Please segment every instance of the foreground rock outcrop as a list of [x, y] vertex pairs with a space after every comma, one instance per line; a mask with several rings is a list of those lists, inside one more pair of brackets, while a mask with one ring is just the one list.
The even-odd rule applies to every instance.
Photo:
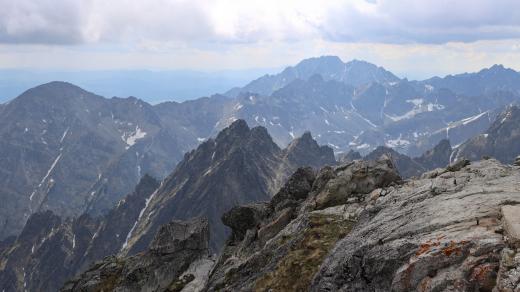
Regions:
[[401, 180], [390, 159], [376, 161], [354, 161], [338, 167], [326, 167], [316, 173], [310, 168], [301, 168], [296, 171], [270, 202], [258, 203], [233, 208], [222, 217], [223, 222], [232, 229], [232, 234], [223, 250], [209, 279], [206, 289], [212, 291], [304, 291], [308, 288], [322, 261], [339, 240], [349, 233], [364, 204], [364, 199], [375, 189], [387, 187]]
[[354, 161], [338, 167], [326, 167], [315, 173], [310, 169], [300, 168], [270, 202], [252, 204], [234, 208], [223, 216], [223, 222], [234, 230], [208, 279], [206, 290], [213, 291], [520, 291], [520, 167], [502, 164], [492, 159], [471, 163], [467, 160], [426, 173], [419, 179], [402, 181], [388, 158], [377, 161]]
[[174, 221], [161, 227], [146, 251], [131, 257], [118, 257], [114, 256], [108, 257], [94, 265], [84, 273], [66, 284], [60, 291], [179, 291], [196, 279], [196, 274], [186, 273], [194, 263], [202, 263], [209, 260], [209, 226], [206, 218], [196, 218], [186, 222]]
[[520, 264], [511, 235], [504, 231], [503, 222], [517, 222], [519, 213], [511, 212], [505, 214], [500, 210], [520, 203], [520, 172], [518, 168], [503, 165], [495, 160], [485, 160], [461, 167], [435, 171], [424, 175], [422, 179], [410, 181], [387, 192], [365, 208], [352, 231], [338, 243], [324, 261], [311, 286], [311, 291], [516, 291], [520, 290], [518, 271]]

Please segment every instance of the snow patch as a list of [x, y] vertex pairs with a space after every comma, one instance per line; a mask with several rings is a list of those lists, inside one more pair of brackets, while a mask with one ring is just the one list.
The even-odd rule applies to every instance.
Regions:
[[407, 139], [402, 139], [402, 137], [400, 134], [399, 138], [395, 139], [388, 140], [385, 144], [387, 147], [394, 148], [404, 147], [409, 145], [411, 144], [410, 141], [406, 140]]
[[162, 181], [161, 184], [145, 201], [145, 205], [140, 212], [138, 217], [131, 229], [129, 231], [126, 237], [126, 239], [121, 249], [122, 252], [128, 245], [130, 239], [133, 234], [134, 231], [137, 226], [138, 223], [144, 214], [145, 210], [148, 208], [149, 204], [158, 192], [159, 190], [162, 186]]
[[64, 132], [60, 140], [60, 143], [64, 143], [63, 142], [67, 135], [70, 128], [69, 126]]
[[[133, 146], [137, 141], [143, 138], [147, 135], [147, 133], [141, 130], [139, 126], [137, 125], [134, 132], [128, 133], [125, 132], [121, 138], [128, 146]], [[127, 147], [127, 148], [128, 149], [130, 147]]]

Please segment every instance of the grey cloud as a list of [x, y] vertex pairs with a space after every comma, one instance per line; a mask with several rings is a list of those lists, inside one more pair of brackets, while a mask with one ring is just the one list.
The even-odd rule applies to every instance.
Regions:
[[453, 41], [460, 42], [471, 42], [481, 40], [488, 40], [520, 38], [520, 1], [512, 0], [459, 0], [455, 1], [443, 0], [402, 0], [398, 1], [388, 0], [371, 1], [369, 11], [361, 11], [350, 5], [343, 5], [339, 8], [329, 12], [327, 20], [318, 28], [327, 39], [335, 41], [359, 42], [357, 41], [392, 43], [430, 43], [439, 44]]
[[[249, 11], [245, 15], [235, 11], [244, 11], [250, 4], [246, 1], [194, 0], [189, 1], [173, 0], [0, 0], [0, 43], [61, 44], [96, 43], [170, 42], [206, 44], [219, 43], [250, 43], [273, 40], [294, 41], [319, 38], [340, 42], [418, 43], [439, 44], [453, 41], [460, 42], [520, 38], [520, 1], [514, 0], [364, 0], [338, 0], [324, 1], [318, 12], [308, 8], [307, 4], [315, 0], [292, 1], [293, 9], [280, 9], [276, 0], [265, 0], [270, 15]], [[234, 11], [238, 15], [219, 13], [214, 11]], [[298, 15], [299, 19], [294, 19], [294, 15]]]

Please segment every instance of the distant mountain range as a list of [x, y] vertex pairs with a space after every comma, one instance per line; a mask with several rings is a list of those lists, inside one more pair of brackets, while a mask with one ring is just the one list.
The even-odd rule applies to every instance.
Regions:
[[[224, 95], [214, 95], [180, 103], [168, 102], [152, 105], [134, 97], [106, 99], [69, 83], [53, 82], [30, 89], [8, 103], [0, 104], [0, 196], [5, 203], [0, 206], [0, 240], [19, 234], [28, 218], [35, 212], [51, 210], [60, 216], [77, 216], [86, 212], [94, 216], [105, 214], [147, 174], [161, 180], [168, 176], [191, 149], [213, 137], [237, 120], [242, 119], [251, 127], [262, 126], [272, 136], [274, 153], [282, 152], [295, 139], [310, 130], [318, 144], [331, 147], [338, 156], [352, 150], [366, 155], [382, 146], [416, 159], [446, 139], [454, 149], [470, 149], [460, 144], [486, 131], [504, 108], [520, 101], [520, 73], [499, 65], [476, 72], [418, 81], [400, 79], [385, 69], [363, 61], [344, 62], [336, 57], [327, 56], [305, 60], [274, 75], [263, 76], [242, 87], [230, 90]], [[404, 176], [418, 174], [425, 167], [420, 167]], [[291, 160], [295, 152], [281, 160]], [[276, 185], [262, 188], [272, 191]], [[313, 159], [301, 162], [309, 164]]]

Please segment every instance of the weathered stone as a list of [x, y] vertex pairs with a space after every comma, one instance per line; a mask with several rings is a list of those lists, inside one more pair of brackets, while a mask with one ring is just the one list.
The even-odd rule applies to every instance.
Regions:
[[151, 243], [149, 249], [152, 252], [159, 254], [169, 254], [188, 249], [191, 250], [208, 250], [209, 234], [209, 225], [206, 218], [196, 218], [189, 221], [173, 221], [161, 227]]
[[504, 230], [507, 236], [508, 240], [511, 245], [516, 247], [520, 247], [520, 205], [506, 205], [501, 207], [502, 219]]
[[281, 214], [273, 221], [262, 227], [258, 231], [258, 238], [261, 245], [265, 244], [268, 240], [272, 238], [286, 226], [295, 216], [293, 208], [287, 208], [280, 212]]
[[449, 165], [446, 169], [446, 171], [451, 172], [459, 171], [460, 170], [468, 165], [470, 165], [470, 161], [467, 159], [461, 159]]
[[[338, 243], [323, 263], [312, 284], [310, 291], [490, 291], [501, 281], [497, 273], [502, 257], [501, 252], [507, 245], [502, 234], [495, 232], [501, 225], [501, 206], [505, 204], [520, 204], [520, 187], [517, 183], [520, 179], [520, 173], [492, 159], [473, 163], [466, 167], [457, 167], [458, 171], [451, 172], [430, 178], [410, 181], [398, 186], [395, 190], [377, 200], [373, 207], [367, 209], [361, 214], [354, 230]], [[517, 266], [509, 261], [515, 268], [506, 270], [504, 274], [515, 275]], [[513, 284], [511, 292], [516, 288], [515, 277], [509, 275], [508, 282]], [[433, 194], [432, 189], [439, 190]]]
[[316, 175], [313, 169], [309, 167], [297, 169], [295, 173], [289, 178], [287, 182], [273, 197], [270, 202], [270, 206], [276, 211], [284, 209], [290, 205], [295, 205], [296, 201], [302, 200], [306, 198], [312, 187], [312, 185], [316, 177]]
[[346, 165], [338, 167], [337, 172], [337, 177], [329, 180], [322, 191], [315, 197], [315, 209], [322, 209], [328, 207], [347, 203], [352, 196], [363, 195], [369, 193], [375, 189], [388, 186], [393, 183], [400, 181], [401, 179], [394, 166], [389, 159], [374, 161], [356, 161]]

